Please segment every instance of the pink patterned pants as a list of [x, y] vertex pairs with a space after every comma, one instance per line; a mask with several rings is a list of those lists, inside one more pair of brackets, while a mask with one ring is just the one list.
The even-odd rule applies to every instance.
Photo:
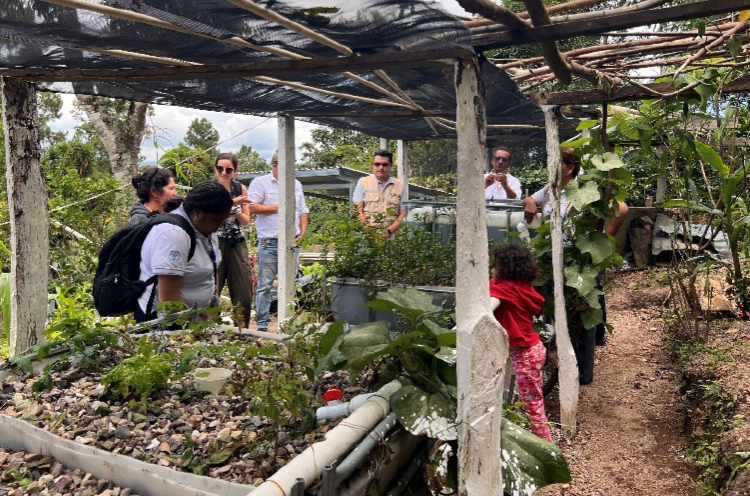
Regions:
[[510, 354], [514, 367], [518, 390], [525, 409], [531, 418], [531, 430], [538, 437], [547, 441], [552, 441], [549, 427], [547, 423], [542, 387], [542, 379], [541, 370], [545, 362], [546, 350], [543, 344], [540, 342], [533, 346], [527, 347], [510, 347]]

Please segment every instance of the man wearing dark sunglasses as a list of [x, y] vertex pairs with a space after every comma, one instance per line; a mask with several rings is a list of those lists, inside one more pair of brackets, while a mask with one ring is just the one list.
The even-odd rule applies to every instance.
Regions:
[[390, 176], [393, 164], [392, 155], [388, 150], [380, 150], [374, 153], [373, 166], [373, 174], [359, 180], [353, 194], [352, 201], [358, 212], [360, 221], [366, 225], [385, 228], [385, 235], [391, 237], [401, 226], [405, 212], [403, 205], [403, 182]]
[[494, 150], [491, 160], [492, 164], [492, 171], [485, 176], [485, 199], [490, 200], [521, 199], [521, 182], [507, 171], [510, 165], [511, 154], [508, 148], [504, 147], [499, 147]]

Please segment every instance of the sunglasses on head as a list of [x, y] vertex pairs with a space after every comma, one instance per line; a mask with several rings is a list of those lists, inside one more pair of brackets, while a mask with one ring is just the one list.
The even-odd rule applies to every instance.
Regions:
[[232, 174], [233, 173], [235, 169], [230, 167], [227, 167], [227, 168], [217, 165], [215, 167], [219, 174], [220, 173]]

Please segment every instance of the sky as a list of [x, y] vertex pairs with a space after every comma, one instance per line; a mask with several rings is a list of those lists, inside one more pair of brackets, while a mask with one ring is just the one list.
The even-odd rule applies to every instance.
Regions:
[[[147, 124], [151, 131], [151, 136], [143, 141], [141, 152], [145, 164], [153, 164], [168, 150], [182, 141], [190, 124], [194, 119], [204, 117], [208, 119], [219, 133], [221, 145], [218, 149], [222, 152], [237, 151], [243, 145], [249, 145], [268, 161], [276, 149], [277, 121], [274, 117], [269, 119], [253, 116], [232, 114], [161, 105], [154, 105], [154, 115], [148, 118]], [[68, 136], [72, 136], [72, 129], [80, 123], [74, 116], [73, 103], [76, 98], [72, 95], [62, 95], [63, 101], [62, 118], [51, 123], [52, 130], [67, 132]], [[295, 126], [295, 137], [298, 159], [301, 144], [310, 140], [310, 132], [318, 126], [296, 119]], [[458, 4], [456, 0], [435, 0], [443, 9], [454, 15], [469, 16]]]

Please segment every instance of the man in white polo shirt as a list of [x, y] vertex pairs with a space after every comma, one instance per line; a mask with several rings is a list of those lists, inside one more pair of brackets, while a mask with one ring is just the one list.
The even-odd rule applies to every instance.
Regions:
[[510, 165], [511, 154], [508, 148], [504, 147], [499, 147], [494, 150], [491, 160], [492, 164], [492, 170], [489, 174], [485, 175], [485, 196], [486, 200], [490, 200], [521, 199], [522, 187], [520, 181], [508, 172]]
[[[258, 331], [267, 331], [270, 319], [271, 289], [278, 270], [278, 154], [274, 154], [272, 161], [272, 173], [254, 179], [248, 187], [247, 193], [252, 202], [249, 206], [250, 212], [256, 215], [256, 225], [258, 240], [258, 258], [259, 270], [258, 285], [256, 295], [256, 319]], [[309, 210], [306, 204], [301, 183], [295, 179], [296, 219], [296, 242], [304, 235], [308, 227], [309, 215]], [[299, 248], [295, 246], [295, 256], [298, 256]]]

